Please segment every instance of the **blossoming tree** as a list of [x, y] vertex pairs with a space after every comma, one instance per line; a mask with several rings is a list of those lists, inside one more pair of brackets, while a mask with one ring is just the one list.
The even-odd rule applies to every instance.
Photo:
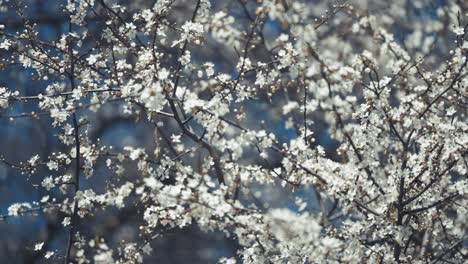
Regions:
[[[95, 0], [70, 0], [61, 2], [63, 23], [59, 38], [50, 40], [41, 36], [41, 20], [35, 20], [28, 10], [28, 1], [2, 0], [1, 11], [15, 16], [0, 26], [1, 71], [23, 71], [36, 88], [32, 94], [7, 82], [0, 85], [0, 117], [14, 127], [21, 121], [39, 122], [53, 133], [60, 146], [50, 151], [42, 151], [21, 162], [13, 162], [0, 147], [2, 164], [27, 176], [30, 181], [42, 177], [35, 187], [47, 194], [35, 202], [18, 201], [10, 206], [1, 219], [57, 214], [67, 243], [48, 247], [49, 241], [34, 241], [30, 249], [49, 261], [68, 263], [140, 263], [157, 253], [152, 245], [171, 231], [195, 225], [205, 232], [220, 232], [237, 246], [233, 256], [220, 256], [219, 263], [462, 263], [467, 257], [467, 145], [468, 7], [466, 1], [367, 1], [243, 0], [221, 1], [197, 0], [121, 1]], [[132, 213], [137, 220], [131, 222], [139, 238], [110, 246], [103, 237], [85, 232], [99, 213], [116, 214], [121, 211]], [[148, 131], [140, 145], [132, 143], [107, 144], [99, 135], [105, 118], [109, 121], [123, 119]], [[264, 198], [281, 192], [282, 206], [270, 206]], [[333, 143], [325, 146], [319, 134], [328, 136]], [[18, 112], [22, 104], [32, 105], [31, 111]]]

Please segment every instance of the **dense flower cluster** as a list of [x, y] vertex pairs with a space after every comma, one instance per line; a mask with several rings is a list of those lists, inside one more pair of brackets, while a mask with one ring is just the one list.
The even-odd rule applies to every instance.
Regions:
[[[371, 1], [328, 2], [291, 0], [232, 1], [228, 6], [213, 4], [221, 1], [157, 1], [152, 7], [138, 8], [113, 1], [69, 0], [63, 8], [69, 18], [68, 29], [58, 40], [48, 42], [40, 39], [36, 26], [24, 15], [25, 7], [0, 0], [1, 10], [13, 8], [24, 23], [22, 30], [14, 31], [0, 27], [0, 48], [4, 53], [2, 67], [22, 67], [33, 72], [33, 80], [44, 86], [41, 93], [31, 96], [22, 95], [12, 87], [0, 87], [0, 118], [50, 118], [50, 128], [55, 130], [63, 148], [47, 155], [39, 154], [19, 165], [9, 164], [32, 177], [39, 167], [50, 172], [38, 185], [52, 195], [32, 204], [19, 201], [9, 207], [7, 217], [18, 217], [32, 211], [61, 211], [63, 228], [69, 230], [69, 244], [60, 249], [43, 250], [44, 240], [32, 247], [46, 258], [81, 263], [140, 263], [153, 252], [151, 242], [169, 230], [195, 225], [205, 232], [220, 231], [240, 245], [236, 256], [220, 258], [220, 263], [435, 263], [462, 263], [467, 256], [468, 183], [467, 178], [468, 129], [467, 120], [468, 7], [465, 1], [449, 1], [437, 7], [430, 18], [407, 15], [406, 5], [421, 9], [430, 7], [429, 1], [381, 1], [379, 15], [367, 9]], [[111, 248], [103, 239], [81, 235], [78, 223], [100, 211], [137, 207], [142, 241], [122, 243], [118, 248]], [[104, 114], [122, 117], [150, 126], [154, 135], [150, 145], [108, 146], [93, 136]], [[273, 192], [287, 192], [290, 206], [271, 207], [259, 197], [269, 195]], [[13, 110], [18, 104], [36, 102], [38, 112], [16, 114]], [[112, 175], [103, 187], [82, 185], [103, 174]], [[325, 130], [337, 147], [324, 146], [317, 135]], [[405, 38], [395, 35], [395, 28], [405, 34]], [[294, 135], [285, 139], [282, 130]], [[91, 30], [95, 22], [100, 30]]]

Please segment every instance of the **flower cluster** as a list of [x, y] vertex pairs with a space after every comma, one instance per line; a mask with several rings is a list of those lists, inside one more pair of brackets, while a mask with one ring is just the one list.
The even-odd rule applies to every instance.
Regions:
[[[30, 22], [25, 14], [28, 7], [0, 2], [0, 9], [13, 9], [21, 23], [21, 30], [10, 29], [8, 24], [0, 28], [1, 71], [20, 67], [35, 88], [31, 94], [13, 84], [0, 84], [0, 118], [7, 118], [13, 127], [18, 117], [41, 123], [56, 138], [57, 146], [31, 155], [29, 160], [16, 164], [0, 153], [0, 162], [27, 174], [36, 189], [45, 195], [39, 202], [15, 202], [0, 219], [30, 215], [36, 212], [55, 213], [59, 226], [66, 229], [67, 248], [56, 248], [48, 241], [39, 241], [32, 247], [46, 259], [64, 259], [66, 263], [140, 263], [159, 254], [154, 245], [173, 230], [187, 230], [194, 226], [207, 234], [219, 233], [235, 244], [235, 251], [218, 259], [219, 263], [463, 263], [467, 255], [468, 182], [467, 173], [468, 136], [466, 90], [468, 83], [468, 6], [461, 1], [447, 1], [438, 5], [425, 1], [352, 1], [348, 3], [319, 1], [311, 8], [308, 1], [240, 0], [226, 5], [220, 1], [158, 1], [151, 7], [147, 3], [79, 0], [67, 2], [63, 11], [68, 29], [54, 40], [42, 39], [38, 25]], [[119, 217], [126, 219], [124, 238], [114, 242], [95, 230], [114, 229]], [[18, 112], [33, 107], [34, 111]], [[379, 8], [383, 14], [373, 14]]]

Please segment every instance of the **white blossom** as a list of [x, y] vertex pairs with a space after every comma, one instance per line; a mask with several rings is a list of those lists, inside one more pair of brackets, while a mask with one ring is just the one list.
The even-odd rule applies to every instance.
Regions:
[[54, 254], [55, 253], [51, 251], [47, 251], [45, 255], [43, 256], [47, 259], [51, 258]]
[[[169, 235], [190, 240], [194, 229], [204, 242], [223, 238], [235, 244], [236, 251], [229, 256], [222, 243], [191, 255], [210, 263], [463, 263], [466, 253], [465, 247], [468, 190], [466, 158], [468, 141], [466, 107], [467, 68], [466, 11], [462, 1], [441, 1], [435, 6], [427, 1], [357, 1], [341, 2], [288, 0], [236, 1], [232, 3], [205, 0], [189, 1], [119, 1], [69, 0], [60, 7], [66, 26], [59, 35], [42, 33], [48, 12], [57, 9], [53, 0], [41, 19], [21, 1], [12, 5], [0, 0], [0, 12], [7, 12], [9, 22], [0, 26], [1, 71], [0, 104], [0, 124], [6, 136], [0, 151], [0, 169], [25, 177], [8, 177], [28, 184], [41, 193], [27, 196], [28, 202], [13, 202], [0, 220], [16, 225], [8, 219], [38, 217], [45, 221], [59, 221], [57, 237], [41, 231], [38, 238], [26, 237], [30, 242], [52, 238], [66, 243], [37, 242], [31, 250], [44, 252], [44, 258], [76, 263], [141, 263], [157, 259]], [[16, 200], [8, 184], [4, 196]], [[183, 242], [176, 249], [186, 253]]]
[[44, 244], [44, 242], [39, 242], [35, 244], [34, 251], [40, 251], [42, 248]]
[[51, 176], [44, 178], [41, 184], [41, 186], [45, 188], [49, 191], [51, 189], [55, 187], [54, 180], [52, 176]]
[[69, 226], [71, 223], [71, 218], [69, 217], [64, 217], [63, 222], [62, 220], [62, 225], [65, 226]]

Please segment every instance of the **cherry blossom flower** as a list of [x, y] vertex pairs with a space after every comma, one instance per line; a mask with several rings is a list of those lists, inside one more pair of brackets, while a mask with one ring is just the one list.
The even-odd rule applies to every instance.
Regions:
[[[220, 1], [118, 1], [69, 0], [62, 3], [57, 19], [61, 21], [57, 36], [43, 34], [43, 18], [35, 19], [30, 8], [20, 1], [12, 4], [0, 0], [0, 12], [7, 12], [9, 21], [0, 25], [0, 71], [8, 73], [0, 89], [0, 120], [16, 132], [29, 133], [30, 138], [14, 135], [8, 147], [0, 148], [0, 165], [30, 184], [33, 196], [10, 205], [0, 220], [15, 217], [40, 217], [53, 229], [60, 229], [57, 236], [42, 236], [28, 241], [54, 239], [68, 243], [38, 242], [27, 250], [42, 251], [45, 243], [49, 249], [40, 257], [71, 263], [150, 263], [161, 254], [160, 243], [167, 236], [187, 235], [192, 228], [203, 236], [224, 237], [232, 247], [213, 254], [196, 254], [210, 259], [203, 262], [238, 263], [463, 263], [466, 253], [468, 191], [466, 91], [468, 70], [467, 13], [464, 1], [336, 1], [314, 1], [314, 5], [302, 0]], [[10, 144], [19, 142], [28, 149], [23, 153]]]

